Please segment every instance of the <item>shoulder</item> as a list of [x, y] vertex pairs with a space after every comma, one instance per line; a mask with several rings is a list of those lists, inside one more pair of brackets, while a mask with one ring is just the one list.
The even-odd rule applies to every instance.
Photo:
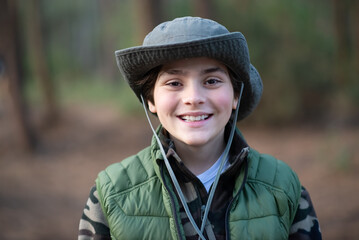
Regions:
[[289, 199], [293, 207], [297, 207], [301, 192], [301, 185], [297, 175], [291, 168], [288, 164], [270, 155], [266, 154], [262, 154], [251, 148], [247, 158], [248, 162], [248, 174], [247, 181], [257, 184], [265, 185], [273, 190], [271, 191], [281, 192], [286, 195]]
[[298, 195], [300, 195], [300, 183], [297, 174], [293, 171], [289, 165], [282, 161], [277, 159], [270, 155], [266, 154], [262, 154], [251, 148], [248, 157], [248, 179], [259, 181], [279, 188], [286, 188], [288, 184], [296, 184]]
[[101, 192], [106, 191], [111, 189], [117, 192], [125, 190], [137, 185], [155, 176], [155, 173], [151, 156], [151, 151], [149, 146], [136, 154], [126, 158], [120, 162], [115, 163], [110, 165], [104, 170], [99, 173], [96, 182], [97, 190]]

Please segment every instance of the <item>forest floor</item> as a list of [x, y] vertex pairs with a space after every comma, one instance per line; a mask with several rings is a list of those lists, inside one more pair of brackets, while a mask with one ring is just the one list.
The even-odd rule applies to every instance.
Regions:
[[[150, 143], [151, 133], [144, 117], [124, 117], [110, 109], [96, 107], [72, 106], [62, 111], [60, 121], [53, 128], [45, 128], [38, 123], [36, 128], [41, 138], [35, 153], [29, 154], [19, 150], [19, 144], [15, 137], [13, 121], [0, 112], [0, 239], [11, 240], [27, 239], [32, 240], [53, 239], [64, 240], [77, 238], [78, 224], [91, 187], [94, 183], [97, 173], [111, 163], [119, 161], [125, 157], [135, 153]], [[264, 153], [269, 153], [286, 162], [296, 171], [302, 183], [310, 192], [321, 226], [323, 239], [356, 239], [359, 233], [359, 128], [305, 127], [285, 127], [279, 129], [251, 127], [243, 127], [242, 131], [250, 146]]]

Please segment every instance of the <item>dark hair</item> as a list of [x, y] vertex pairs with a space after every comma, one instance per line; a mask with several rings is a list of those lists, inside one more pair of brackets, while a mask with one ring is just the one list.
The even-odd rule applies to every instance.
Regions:
[[[137, 89], [138, 87], [145, 101], [146, 106], [147, 105], [147, 101], [154, 103], [153, 93], [154, 91], [154, 87], [159, 73], [162, 67], [162, 65], [160, 65], [148, 71], [142, 79], [136, 82]], [[241, 89], [240, 79], [232, 70], [227, 67], [229, 75], [233, 88], [234, 93], [234, 97], [238, 97]]]
[[227, 67], [228, 69], [229, 76], [232, 84], [234, 93], [234, 97], [239, 97], [241, 89], [241, 78], [234, 73], [235, 72], [231, 70], [231, 69]]
[[162, 65], [161, 65], [152, 69], [146, 73], [142, 79], [137, 81], [136, 84], [136, 86], [140, 89], [140, 93], [141, 93], [144, 99], [146, 105], [147, 105], [147, 101], [154, 103], [153, 93], [154, 91], [154, 87], [159, 73], [162, 67]]

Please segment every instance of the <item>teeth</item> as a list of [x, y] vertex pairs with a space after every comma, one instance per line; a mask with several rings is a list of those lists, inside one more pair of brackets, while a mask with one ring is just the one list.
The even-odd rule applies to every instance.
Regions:
[[202, 115], [200, 116], [182, 116], [182, 119], [188, 122], [200, 121], [208, 118], [208, 115]]

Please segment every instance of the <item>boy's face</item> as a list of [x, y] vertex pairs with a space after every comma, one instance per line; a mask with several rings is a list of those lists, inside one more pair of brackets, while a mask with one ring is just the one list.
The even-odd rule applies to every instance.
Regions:
[[164, 128], [170, 133], [171, 137], [175, 142], [179, 141], [185, 144], [193, 146], [202, 146], [210, 142], [217, 141], [223, 141], [224, 128], [230, 117], [232, 110], [236, 108], [237, 100], [234, 96], [233, 87], [228, 72], [227, 67], [214, 59], [206, 58], [193, 58], [174, 61], [163, 66], [158, 75], [153, 91], [154, 103], [148, 102], [150, 111], [157, 114], [160, 121]]

